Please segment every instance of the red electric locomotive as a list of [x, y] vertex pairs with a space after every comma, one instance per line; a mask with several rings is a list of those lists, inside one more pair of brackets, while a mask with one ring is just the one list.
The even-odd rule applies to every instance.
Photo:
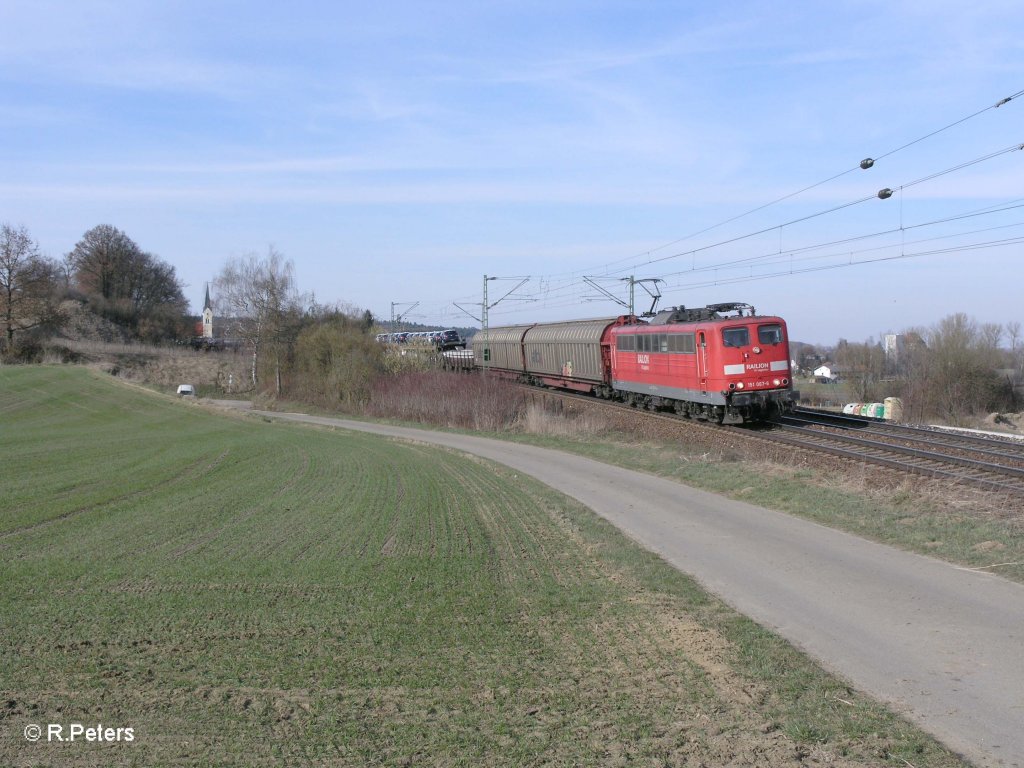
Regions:
[[750, 305], [731, 303], [710, 305], [699, 309], [674, 308], [658, 313], [649, 324], [620, 326], [609, 329], [611, 352], [611, 389], [629, 402], [653, 408], [671, 408], [681, 414], [724, 423], [739, 423], [770, 418], [790, 409], [796, 396], [792, 388], [788, 339], [785, 321], [778, 316], [757, 316]]
[[697, 309], [675, 308], [663, 311], [647, 323], [629, 315], [605, 319], [489, 328], [486, 341], [480, 333], [473, 340], [474, 363], [528, 383], [592, 393], [601, 397], [619, 399], [650, 410], [669, 409], [683, 415], [725, 423], [765, 420], [790, 409], [795, 399], [791, 381], [788, 339], [784, 320], [774, 316], [756, 317], [753, 307], [745, 304], [717, 304]]

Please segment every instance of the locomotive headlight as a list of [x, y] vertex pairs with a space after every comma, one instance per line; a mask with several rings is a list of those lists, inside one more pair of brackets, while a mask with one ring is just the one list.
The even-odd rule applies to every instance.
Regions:
[[775, 386], [780, 386], [781, 383], [779, 379], [777, 378], [773, 380], [774, 387]]
[[743, 382], [738, 382], [736, 385], [738, 389], [743, 389], [744, 387], [744, 386]]

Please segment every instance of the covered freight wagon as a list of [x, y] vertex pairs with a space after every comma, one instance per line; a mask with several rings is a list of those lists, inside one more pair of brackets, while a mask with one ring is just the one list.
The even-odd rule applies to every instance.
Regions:
[[533, 324], [515, 326], [495, 327], [488, 329], [486, 341], [483, 332], [475, 334], [472, 341], [474, 364], [478, 367], [485, 367], [501, 370], [524, 372], [524, 364], [522, 348], [523, 335], [533, 326]]
[[476, 365], [507, 374], [513, 373], [523, 381], [555, 387], [591, 392], [602, 386], [610, 387], [610, 328], [627, 323], [636, 323], [636, 318], [620, 316], [609, 318], [537, 324], [526, 326], [509, 326], [490, 328], [486, 343], [481, 332], [473, 338], [474, 361]]
[[607, 361], [602, 359], [602, 343], [608, 328], [616, 323], [620, 318], [606, 318], [592, 320], [539, 324], [534, 326], [524, 335], [523, 344], [527, 372], [545, 384], [588, 392], [596, 385], [604, 383], [608, 377]]

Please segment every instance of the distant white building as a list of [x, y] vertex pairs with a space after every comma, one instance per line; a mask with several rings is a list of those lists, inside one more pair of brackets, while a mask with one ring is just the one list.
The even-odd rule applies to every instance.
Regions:
[[886, 359], [894, 362], [898, 361], [901, 356], [904, 352], [906, 347], [906, 339], [905, 335], [895, 334], [885, 334], [883, 341], [883, 347]]
[[817, 379], [822, 379], [831, 380], [834, 378], [832, 370], [829, 365], [823, 365], [813, 370], [813, 376]]
[[889, 334], [885, 335], [882, 342], [886, 360], [893, 364], [899, 364], [906, 355], [916, 349], [926, 348], [926, 344], [919, 334], [911, 332], [900, 334]]

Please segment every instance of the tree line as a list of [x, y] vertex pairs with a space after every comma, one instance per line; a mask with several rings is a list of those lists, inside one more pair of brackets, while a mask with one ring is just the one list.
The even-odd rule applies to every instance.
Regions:
[[[228, 260], [213, 283], [216, 315], [223, 335], [238, 345], [249, 358], [250, 389], [254, 392], [267, 391], [336, 406], [355, 407], [367, 399], [375, 379], [388, 369], [382, 351], [371, 333], [375, 320], [370, 312], [343, 305], [325, 306], [297, 289], [293, 264], [271, 247], [264, 256], [253, 254]], [[195, 334], [182, 284], [173, 266], [141, 248], [126, 233], [108, 224], [90, 229], [60, 261], [44, 256], [26, 227], [1, 224], [0, 229], [0, 320], [4, 329], [0, 341], [0, 359], [7, 361], [30, 360], [38, 353], [40, 340], [58, 331], [65, 322], [66, 301], [74, 300], [126, 331], [129, 336], [143, 342], [159, 343], [191, 339]]]
[[355, 408], [367, 400], [374, 383], [386, 370], [383, 352], [373, 335], [375, 319], [369, 311], [341, 305], [319, 305], [312, 295], [300, 292], [295, 281], [293, 264], [271, 246], [264, 257], [255, 254], [229, 259], [213, 283], [216, 307], [226, 334], [240, 343], [248, 356], [251, 385], [254, 391], [267, 390], [278, 396], [288, 396], [336, 407]]
[[1020, 322], [999, 323], [980, 323], [964, 313], [953, 313], [930, 327], [909, 328], [898, 335], [900, 345], [887, 350], [882, 342], [869, 339], [861, 343], [840, 340], [832, 354], [846, 388], [852, 397], [862, 402], [877, 402], [888, 396], [900, 396], [904, 405], [904, 418], [914, 421], [937, 419], [955, 424], [966, 416], [999, 412], [1016, 412], [1024, 408], [1024, 339]]
[[63, 321], [61, 303], [69, 298], [84, 302], [92, 311], [124, 328], [134, 337], [144, 341], [157, 342], [178, 337], [187, 327], [187, 303], [174, 267], [151, 253], [145, 252], [125, 233], [110, 225], [100, 225], [87, 231], [73, 249], [59, 261], [44, 256], [26, 227], [0, 224], [0, 321], [3, 325], [2, 353], [9, 358], [19, 356], [19, 342], [32, 341], [33, 335], [59, 328]]
[[[371, 312], [346, 305], [322, 306], [296, 286], [293, 264], [271, 246], [264, 255], [252, 254], [227, 260], [213, 284], [216, 314], [223, 335], [233, 340], [248, 358], [249, 390], [315, 402], [330, 407], [359, 410], [382, 378], [409, 364], [386, 355], [373, 338], [376, 322]], [[46, 258], [25, 227], [0, 224], [0, 354], [5, 359], [19, 358], [19, 344], [60, 328], [62, 301], [75, 299], [143, 341], [160, 342], [190, 338], [195, 334], [182, 286], [173, 266], [140, 248], [129, 236], [111, 225], [92, 227], [60, 261]], [[963, 313], [948, 316], [932, 327], [903, 331], [903, 345], [894, 353], [871, 339], [859, 344], [840, 340], [833, 355], [853, 396], [869, 403], [893, 395], [903, 398], [906, 417], [916, 420], [935, 418], [955, 421], [968, 414], [1021, 410], [1020, 383], [1024, 378], [1024, 336], [1019, 322], [981, 325]]]

